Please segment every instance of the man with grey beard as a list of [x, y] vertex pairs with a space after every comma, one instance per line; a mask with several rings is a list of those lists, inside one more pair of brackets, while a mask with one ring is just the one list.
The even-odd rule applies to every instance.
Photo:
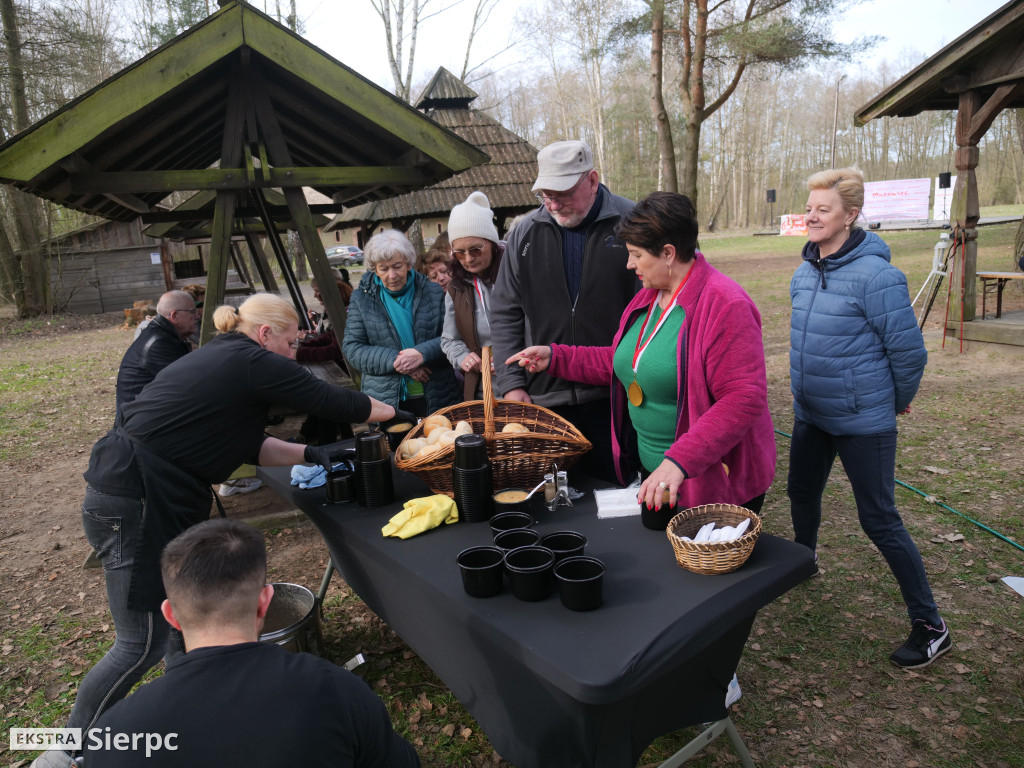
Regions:
[[550, 143], [538, 153], [538, 177], [533, 187], [541, 206], [521, 220], [508, 235], [507, 246], [492, 295], [491, 322], [498, 392], [505, 398], [544, 406], [572, 422], [595, 447], [578, 465], [589, 475], [615, 477], [612, 461], [609, 388], [577, 384], [538, 374], [531, 374], [516, 365], [502, 365], [507, 358], [528, 346], [556, 344], [591, 346], [610, 346], [622, 313], [641, 285], [626, 265], [628, 256], [625, 245], [613, 234], [621, 216], [633, 208], [634, 202], [611, 193], [600, 181], [589, 145], [579, 140]]

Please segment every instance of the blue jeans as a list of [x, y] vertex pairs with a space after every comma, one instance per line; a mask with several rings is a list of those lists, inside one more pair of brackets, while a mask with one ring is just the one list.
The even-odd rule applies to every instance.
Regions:
[[895, 463], [897, 431], [869, 435], [836, 436], [796, 419], [793, 429], [787, 490], [791, 505], [791, 514], [796, 542], [815, 550], [821, 518], [821, 500], [835, 457], [839, 456], [852, 486], [861, 526], [886, 560], [898, 583], [911, 620], [923, 619], [933, 626], [940, 626], [940, 619], [919, 552], [906, 529], [895, 504]]
[[109, 607], [112, 616], [116, 634], [114, 645], [82, 680], [67, 726], [89, 729], [106, 709], [127, 695], [131, 689], [162, 657], [169, 658], [184, 651], [181, 635], [168, 624], [160, 612], [138, 611], [127, 608], [128, 594], [135, 554], [139, 545], [143, 500], [106, 494], [88, 486], [82, 508], [83, 527], [89, 542], [97, 552], [103, 566]]

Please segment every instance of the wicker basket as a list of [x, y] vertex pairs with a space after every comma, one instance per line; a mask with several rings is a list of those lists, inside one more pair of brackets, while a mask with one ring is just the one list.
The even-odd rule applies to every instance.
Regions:
[[[537, 405], [508, 400], [494, 400], [490, 373], [490, 347], [484, 347], [482, 357], [483, 400], [465, 402], [436, 411], [454, 423], [464, 420], [469, 422], [475, 434], [483, 434], [487, 443], [488, 454], [492, 469], [494, 489], [531, 488], [540, 482], [554, 462], [561, 471], [570, 468], [582, 454], [591, 449], [591, 444], [574, 425], [552, 411]], [[441, 451], [423, 458], [416, 457], [399, 459], [397, 449], [395, 467], [418, 476], [435, 492], [453, 496], [452, 470], [454, 446], [446, 446]], [[526, 427], [529, 432], [501, 433], [504, 425], [516, 422]], [[408, 432], [402, 443], [422, 436], [422, 422]]]
[[[673, 547], [676, 559], [680, 566], [695, 573], [706, 574], [724, 574], [738, 569], [750, 556], [761, 530], [761, 518], [746, 508], [725, 504], [711, 504], [686, 509], [680, 512], [670, 520], [666, 529], [667, 536]], [[691, 538], [708, 522], [714, 521], [721, 526], [736, 526], [745, 519], [752, 521], [747, 530], [738, 540], [728, 542], [706, 543], [684, 542], [681, 537], [686, 536]]]

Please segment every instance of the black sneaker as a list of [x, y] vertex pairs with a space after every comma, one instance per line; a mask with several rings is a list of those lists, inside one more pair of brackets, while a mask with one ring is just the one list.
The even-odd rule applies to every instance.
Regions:
[[939, 628], [931, 626], [925, 620], [919, 619], [914, 621], [910, 635], [905, 643], [890, 656], [891, 661], [898, 666], [907, 669], [921, 668], [926, 666], [951, 648], [951, 641], [947, 627], [944, 620]]

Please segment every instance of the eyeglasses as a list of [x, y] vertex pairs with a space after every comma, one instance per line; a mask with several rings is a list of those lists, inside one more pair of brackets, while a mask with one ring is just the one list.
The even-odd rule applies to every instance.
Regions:
[[177, 312], [188, 313], [192, 315], [196, 315], [199, 314], [199, 310], [196, 308], [192, 309], [176, 309], [171, 312]]
[[480, 257], [484, 252], [486, 246], [478, 245], [475, 245], [466, 250], [457, 250], [453, 249], [450, 254], [460, 261], [468, 255], [471, 258], [475, 259]]
[[583, 182], [587, 177], [589, 173], [584, 173], [573, 187], [568, 190], [561, 192], [551, 193], [541, 190], [535, 193], [537, 200], [543, 204], [556, 203], [564, 205], [570, 202], [573, 196]]

